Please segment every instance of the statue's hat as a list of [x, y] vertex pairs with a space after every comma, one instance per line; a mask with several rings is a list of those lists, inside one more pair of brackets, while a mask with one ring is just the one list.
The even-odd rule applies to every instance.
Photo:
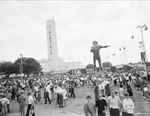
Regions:
[[93, 46], [96, 42], [98, 45], [98, 42], [97, 41], [93, 41]]

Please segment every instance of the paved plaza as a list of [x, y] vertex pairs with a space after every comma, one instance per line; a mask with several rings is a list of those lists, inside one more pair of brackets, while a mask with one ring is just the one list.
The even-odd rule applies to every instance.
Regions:
[[[88, 87], [80, 87], [75, 89], [76, 97], [77, 98], [71, 98], [67, 100], [67, 107], [63, 108], [61, 108], [55, 107], [55, 100], [51, 102], [53, 103], [51, 104], [44, 104], [44, 99], [42, 100], [42, 104], [36, 104], [35, 106], [35, 110], [36, 116], [84, 116], [83, 107], [86, 102], [85, 96], [90, 95], [92, 96], [93, 103], [94, 101], [94, 92], [93, 94], [94, 88]], [[140, 91], [136, 91], [134, 87], [133, 91], [134, 93], [135, 112], [135, 116], [150, 116], [150, 102], [146, 101], [144, 101], [144, 97], [142, 96], [142, 92]], [[18, 103], [17, 105], [16, 101], [12, 101], [11, 106], [11, 114], [10, 112], [9, 116], [20, 116], [19, 112], [18, 111]], [[118, 89], [118, 86], [112, 86], [112, 88], [117, 89]], [[107, 116], [109, 116], [109, 112], [107, 112]]]

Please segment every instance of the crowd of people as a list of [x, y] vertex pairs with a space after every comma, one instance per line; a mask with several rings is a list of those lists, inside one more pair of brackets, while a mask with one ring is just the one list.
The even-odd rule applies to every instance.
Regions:
[[[134, 108], [135, 108], [134, 104], [134, 100], [133, 95], [134, 95], [133, 90], [133, 88], [137, 88], [137, 91], [141, 91], [143, 93], [144, 99], [149, 101], [150, 89], [148, 85], [147, 76], [145, 75], [145, 71], [133, 70], [132, 70], [128, 72], [110, 73], [107, 73], [107, 75], [102, 75], [95, 77], [95, 83], [96, 83], [94, 91], [95, 95], [95, 103], [92, 103], [91, 101], [91, 97], [89, 94], [87, 97], [86, 96], [87, 102], [84, 106], [84, 110], [85, 116], [106, 116], [106, 110], [108, 110], [110, 115], [111, 116], [120, 116], [121, 112], [122, 114], [122, 116], [133, 116], [134, 114]], [[115, 89], [111, 88], [112, 84], [111, 86], [112, 82], [114, 86], [119, 86], [118, 89]], [[100, 77], [102, 78], [97, 78]]]
[[[77, 88], [81, 86], [83, 86], [88, 83], [89, 80], [87, 75], [77, 76], [78, 75], [73, 75], [66, 73], [58, 73], [60, 74], [45, 75], [41, 76], [37, 75], [32, 77], [26, 78], [17, 78], [5, 79], [1, 80], [0, 85], [0, 90], [1, 90], [0, 94], [1, 100], [0, 98], [0, 103], [2, 102], [1, 106], [2, 106], [0, 113], [4, 115], [5, 116], [6, 114], [11, 112], [9, 106], [9, 105], [11, 102], [11, 101], [15, 100], [18, 102], [19, 106], [19, 111], [21, 114], [21, 116], [29, 116], [29, 114], [31, 110], [34, 111], [34, 104], [45, 104], [55, 102], [55, 106], [61, 108], [62, 108], [66, 107], [66, 103], [69, 98], [76, 98], [75, 92], [75, 88]], [[26, 108], [26, 113], [25, 111]]]
[[[85, 116], [96, 116], [96, 108], [98, 108], [98, 116], [105, 116], [105, 112], [108, 106], [110, 110], [110, 116], [119, 116], [120, 110], [122, 110], [124, 114], [129, 114], [126, 116], [132, 116], [134, 107], [133, 90], [133, 84], [137, 89], [138, 91], [142, 91], [144, 96], [145, 100], [149, 100], [149, 89], [145, 75], [144, 71], [140, 71], [132, 70], [133, 71], [125, 72], [113, 73], [109, 71], [92, 72], [85, 74], [77, 74], [73, 75], [66, 73], [60, 73], [48, 75], [38, 75], [26, 78], [12, 78], [8, 80], [4, 79], [0, 81], [0, 97], [1, 95], [0, 104], [0, 115], [5, 116], [11, 112], [10, 104], [14, 100], [18, 101], [19, 107], [19, 111], [22, 116], [28, 116], [32, 113], [35, 116], [34, 107], [35, 104], [45, 104], [55, 102], [55, 107], [63, 108], [67, 106], [67, 100], [71, 98], [76, 98], [75, 91], [79, 87], [86, 86], [94, 88], [95, 100], [94, 104], [90, 102], [91, 96], [87, 96], [88, 103], [84, 106]], [[120, 86], [118, 90], [112, 90], [111, 85], [113, 81], [115, 86]], [[132, 104], [132, 108], [127, 106]]]

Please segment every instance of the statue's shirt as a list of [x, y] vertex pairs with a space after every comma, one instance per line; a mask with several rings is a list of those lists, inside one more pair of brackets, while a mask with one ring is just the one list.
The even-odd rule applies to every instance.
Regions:
[[100, 52], [98, 51], [103, 47], [100, 45], [96, 45], [98, 46], [92, 46], [91, 51], [93, 52], [94, 56], [99, 56]]

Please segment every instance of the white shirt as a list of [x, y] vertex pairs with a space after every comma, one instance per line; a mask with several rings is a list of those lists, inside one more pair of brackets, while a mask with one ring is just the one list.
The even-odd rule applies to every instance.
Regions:
[[123, 88], [119, 88], [119, 95], [123, 97], [124, 95], [124, 89]]
[[46, 92], [50, 92], [50, 85], [47, 85], [46, 88]]
[[119, 105], [121, 102], [120, 98], [117, 96], [116, 95], [113, 99], [112, 96], [109, 96], [108, 99], [108, 104], [110, 108], [117, 109], [119, 108]]
[[129, 80], [129, 78], [130, 77], [126, 76], [126, 80]]
[[149, 88], [145, 87], [143, 88], [144, 92], [147, 92], [149, 90], [147, 89]]
[[122, 77], [120, 75], [119, 80], [122, 81]]
[[63, 92], [62, 88], [60, 87], [59, 86], [58, 93], [60, 94], [64, 93]]
[[54, 89], [54, 93], [58, 94], [56, 93], [58, 93], [57, 88], [55, 85]]
[[28, 97], [28, 104], [32, 104], [33, 102], [33, 98], [30, 94]]
[[62, 89], [63, 99], [64, 99], [68, 98], [66, 97], [67, 93], [66, 89]]
[[58, 86], [57, 85], [57, 89], [55, 89], [55, 93], [59, 93], [59, 94], [63, 93], [62, 88]]
[[126, 109], [127, 113], [129, 113], [133, 114], [135, 112], [133, 111], [135, 107], [132, 99], [128, 98], [129, 99], [124, 99], [123, 102], [123, 107], [125, 111]]
[[37, 93], [38, 90], [38, 86], [35, 86], [34, 89]]
[[4, 103], [9, 104], [10, 104], [10, 101], [6, 98], [2, 98], [0, 101], [3, 103], [1, 104], [6, 104]]
[[102, 84], [103, 83], [99, 84], [99, 90], [103, 90], [104, 89], [104, 85]]

